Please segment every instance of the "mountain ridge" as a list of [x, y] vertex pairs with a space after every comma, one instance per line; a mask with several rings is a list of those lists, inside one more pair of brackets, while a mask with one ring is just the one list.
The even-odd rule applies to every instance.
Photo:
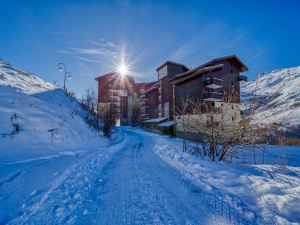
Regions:
[[286, 123], [290, 125], [296, 125], [300, 124], [300, 66], [274, 70], [257, 77], [257, 79], [244, 84], [241, 87], [241, 98], [242, 102], [248, 104], [252, 95], [259, 99], [266, 99], [265, 103], [260, 106], [257, 110], [256, 116], [259, 121], [263, 123]]

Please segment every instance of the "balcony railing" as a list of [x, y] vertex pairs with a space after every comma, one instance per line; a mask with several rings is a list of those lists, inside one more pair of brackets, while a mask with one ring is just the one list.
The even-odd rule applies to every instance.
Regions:
[[204, 85], [208, 88], [215, 89], [223, 87], [223, 81], [220, 79], [215, 78], [211, 77], [206, 77], [208, 78], [204, 81]]
[[248, 79], [247, 76], [240, 75], [239, 77], [238, 75], [238, 81], [241, 82], [247, 82]]
[[203, 100], [207, 101], [211, 101], [215, 102], [218, 101], [222, 101], [223, 99], [224, 94], [223, 93], [211, 92], [209, 93], [204, 93], [203, 96]]

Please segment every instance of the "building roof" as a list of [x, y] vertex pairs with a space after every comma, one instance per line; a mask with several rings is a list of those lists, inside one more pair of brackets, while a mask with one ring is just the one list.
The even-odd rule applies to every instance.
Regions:
[[94, 79], [97, 80], [98, 80], [110, 75], [117, 75], [117, 73], [113, 71], [108, 73], [107, 73], [99, 76]]
[[239, 66], [240, 71], [243, 72], [248, 70], [248, 67], [243, 63], [241, 61], [236, 55], [231, 55], [222, 57], [215, 58], [213, 59], [208, 62], [194, 68], [184, 73], [179, 74], [170, 80], [170, 82], [174, 83], [178, 83], [181, 82], [187, 79], [182, 79], [183, 77], [187, 77], [188, 79], [204, 72], [207, 70], [212, 70], [221, 65], [223, 64], [214, 65], [217, 63], [217, 62], [228, 59], [234, 60]]
[[186, 66], [186, 65], [172, 61], [168, 60], [166, 61], [157, 68], [156, 71], [157, 71], [167, 64], [171, 64], [183, 67], [187, 70], [189, 70], [191, 69]]
[[[118, 76], [116, 77], [120, 76], [118, 72], [113, 71], [108, 73], [107, 73], [99, 76], [94, 79], [97, 81], [104, 78], [108, 76]], [[134, 81], [134, 77], [131, 75], [127, 75], [123, 77], [127, 77], [128, 80]]]
[[199, 75], [203, 75], [205, 72], [209, 71], [213, 71], [223, 67], [223, 64], [219, 64], [217, 65], [211, 66], [207, 66], [199, 69], [199, 70], [193, 72], [193, 73], [185, 75], [180, 74], [176, 76], [176, 77], [169, 81], [172, 82], [170, 83], [177, 84], [184, 81], [192, 78]]
[[[113, 76], [116, 80], [119, 76], [120, 77], [119, 73], [115, 72], [111, 72], [97, 77], [94, 79], [99, 82], [101, 80], [109, 76]], [[122, 78], [124, 79], [120, 78], [125, 81], [129, 81], [131, 84], [135, 86], [135, 81], [133, 76], [131, 75], [127, 75]]]
[[187, 76], [205, 67], [212, 66], [217, 62], [222, 60], [231, 59], [235, 60], [239, 66], [241, 72], [244, 72], [248, 70], [248, 67], [243, 63], [242, 62], [236, 55], [231, 55], [222, 57], [215, 58], [213, 59], [208, 62], [194, 68], [184, 73], [179, 74], [171, 80], [177, 79], [178, 77]]

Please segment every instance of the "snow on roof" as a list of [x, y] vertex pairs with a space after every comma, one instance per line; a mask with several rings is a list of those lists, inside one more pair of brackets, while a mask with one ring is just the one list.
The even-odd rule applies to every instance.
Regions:
[[158, 125], [161, 127], [170, 127], [176, 125], [176, 122], [174, 121], [166, 121], [168, 122], [164, 122]]
[[195, 69], [197, 68], [194, 69], [196, 70], [191, 70], [184, 73], [179, 74], [175, 76], [177, 78], [182, 77], [186, 75], [188, 75], [194, 72], [202, 72], [211, 70], [223, 67], [225, 65], [221, 64], [217, 64], [219, 65], [210, 66], [206, 66], [202, 68]]
[[156, 71], [157, 71], [167, 64], [171, 64], [176, 65], [183, 67], [187, 70], [189, 70], [191, 69], [186, 66], [186, 65], [172, 61], [168, 60], [166, 61], [157, 68]]
[[150, 119], [143, 122], [151, 123], [152, 122], [164, 122], [162, 121], [169, 119], [166, 117], [160, 117], [158, 118]]
[[171, 80], [172, 83], [176, 84], [191, 78], [196, 76], [200, 74], [202, 74], [207, 71], [210, 71], [216, 69], [221, 68], [225, 65], [221, 64], [217, 64], [219, 65], [209, 66], [207, 66], [203, 68], [196, 70], [195, 69], [192, 73], [188, 73], [189, 71], [186, 73], [176, 75], [174, 79]]

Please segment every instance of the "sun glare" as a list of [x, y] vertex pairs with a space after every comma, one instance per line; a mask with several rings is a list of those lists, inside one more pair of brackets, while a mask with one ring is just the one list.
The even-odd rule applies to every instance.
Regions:
[[118, 71], [121, 76], [126, 76], [128, 73], [128, 69], [127, 65], [123, 64], [122, 64], [118, 66]]

